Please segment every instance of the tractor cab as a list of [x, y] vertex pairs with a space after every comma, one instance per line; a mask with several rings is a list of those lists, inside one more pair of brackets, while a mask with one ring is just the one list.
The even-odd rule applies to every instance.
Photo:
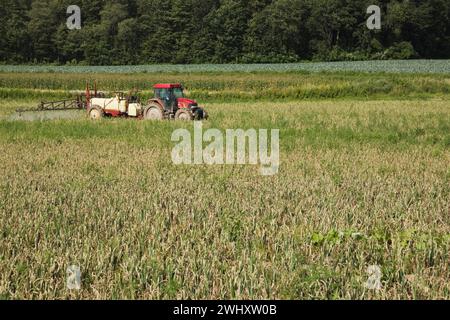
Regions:
[[179, 84], [158, 84], [154, 86], [155, 92], [155, 97], [158, 99], [164, 100], [168, 98], [173, 98], [177, 99], [180, 98], [184, 98], [184, 96], [183, 87]]
[[184, 89], [181, 84], [158, 84], [154, 86], [155, 94], [155, 98], [163, 102], [165, 110], [171, 112], [175, 112], [179, 109], [194, 109], [198, 107], [197, 101], [191, 99], [185, 98], [184, 93]]
[[158, 84], [154, 86], [155, 94], [155, 98], [160, 100], [165, 110], [173, 113], [177, 111], [178, 107], [178, 99], [184, 97], [183, 89], [180, 84]]

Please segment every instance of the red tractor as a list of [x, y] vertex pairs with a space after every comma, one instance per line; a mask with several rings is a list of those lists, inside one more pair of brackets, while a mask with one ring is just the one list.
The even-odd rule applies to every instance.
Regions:
[[188, 120], [199, 120], [208, 119], [208, 115], [204, 108], [200, 107], [196, 101], [184, 97], [183, 88], [181, 84], [156, 84], [154, 87], [154, 98], [149, 100], [143, 111], [143, 115], [144, 119], [153, 120], [171, 119]]

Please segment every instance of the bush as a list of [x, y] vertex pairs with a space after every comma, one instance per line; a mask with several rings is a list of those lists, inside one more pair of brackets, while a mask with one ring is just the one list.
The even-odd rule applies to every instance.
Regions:
[[358, 61], [367, 60], [368, 56], [366, 52], [356, 50], [352, 52], [346, 51], [336, 46], [330, 51], [322, 50], [313, 57], [313, 60], [318, 61]]
[[395, 44], [389, 48], [383, 53], [382, 57], [383, 59], [387, 59], [404, 60], [413, 58], [417, 56], [417, 54], [413, 46], [410, 42], [401, 42]]
[[245, 54], [239, 59], [238, 63], [292, 63], [300, 61], [299, 57], [297, 55], [293, 54], [287, 54], [273, 53], [261, 55], [262, 54], [251, 53], [247, 53], [249, 54]]

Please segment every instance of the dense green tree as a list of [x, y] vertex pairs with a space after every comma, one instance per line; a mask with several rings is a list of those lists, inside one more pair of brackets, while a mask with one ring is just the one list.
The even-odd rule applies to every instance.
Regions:
[[172, 4], [170, 1], [160, 0], [140, 0], [138, 3], [138, 9], [141, 14], [139, 21], [141, 25], [142, 35], [142, 48], [141, 61], [144, 63], [168, 63], [173, 62], [173, 58], [176, 44], [172, 35], [174, 32], [174, 26], [172, 22], [172, 14], [171, 16]]
[[268, 62], [286, 59], [286, 60], [295, 59], [308, 54], [309, 33], [304, 23], [308, 13], [308, 8], [305, 4], [305, 0], [276, 0], [254, 15], [250, 21], [245, 41], [245, 52], [249, 58], [258, 60], [260, 62]]
[[219, 7], [220, 4], [218, 0], [193, 0], [193, 19], [196, 30], [197, 31], [190, 36], [191, 41], [187, 45], [190, 51], [190, 55], [192, 58], [192, 62], [199, 63], [212, 62], [215, 50], [215, 38], [217, 30], [215, 30], [213, 22], [215, 10]]
[[40, 1], [33, 1], [32, 4], [31, 9], [28, 14], [29, 19], [27, 31], [32, 43], [32, 51], [34, 59], [45, 62], [49, 62], [57, 60], [56, 47], [54, 41], [54, 36], [56, 33], [58, 24], [57, 13], [59, 8], [57, 6], [56, 1], [46, 0], [42, 0]]
[[439, 52], [450, 52], [450, 39], [449, 35], [450, 19], [450, 1], [446, 0], [433, 0], [431, 1], [412, 1], [406, 4], [403, 14], [404, 20], [398, 21], [397, 28], [399, 29], [396, 40], [399, 42], [404, 41], [414, 44], [414, 48], [420, 56], [425, 57], [431, 56], [440, 57], [445, 57]]
[[140, 26], [136, 18], [128, 18], [119, 22], [118, 27], [117, 37], [115, 39], [115, 46], [118, 58], [117, 62], [121, 64], [136, 64], [139, 62], [140, 46], [140, 39], [138, 36], [140, 33]]
[[210, 22], [212, 27], [215, 31], [215, 37], [213, 40], [215, 45], [213, 61], [218, 63], [233, 62], [237, 61], [243, 49], [245, 33], [247, 29], [247, 22], [250, 16], [250, 13], [246, 5], [245, 1], [233, 0], [222, 0], [219, 7], [214, 11]]
[[[50, 63], [123, 64], [173, 63], [285, 62], [309, 59], [326, 60], [393, 59], [418, 58], [450, 58], [450, 0], [445, 0], [0, 0], [0, 13], [2, 20], [0, 27], [0, 63]], [[382, 30], [370, 30], [366, 27], [367, 7], [373, 4], [380, 5], [382, 13]], [[68, 16], [67, 7], [74, 4], [81, 7], [82, 30], [68, 30], [66, 23]]]
[[0, 24], [0, 34], [2, 35], [0, 38], [0, 56], [3, 56], [5, 61], [25, 62], [32, 58], [30, 43], [31, 43], [29, 35], [27, 31], [28, 18], [27, 13], [31, 5], [31, 1], [27, 0], [5, 0], [5, 5], [0, 7], [0, 14], [3, 19], [3, 23]]

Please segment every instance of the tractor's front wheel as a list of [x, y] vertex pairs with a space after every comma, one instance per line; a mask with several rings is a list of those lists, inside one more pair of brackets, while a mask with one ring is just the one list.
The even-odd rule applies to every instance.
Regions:
[[144, 119], [147, 120], [162, 120], [164, 119], [164, 115], [162, 109], [161, 111], [161, 107], [154, 105], [149, 105], [144, 112]]
[[194, 120], [194, 116], [190, 110], [183, 109], [179, 109], [176, 113], [175, 115], [175, 119], [178, 120], [186, 121], [190, 121]]
[[88, 114], [90, 119], [93, 120], [99, 120], [104, 116], [104, 112], [103, 111], [100, 107], [96, 106], [94, 106], [89, 110], [89, 114]]
[[199, 121], [202, 120], [208, 120], [209, 115], [208, 114], [205, 109], [198, 109], [195, 111], [194, 118], [194, 119]]

